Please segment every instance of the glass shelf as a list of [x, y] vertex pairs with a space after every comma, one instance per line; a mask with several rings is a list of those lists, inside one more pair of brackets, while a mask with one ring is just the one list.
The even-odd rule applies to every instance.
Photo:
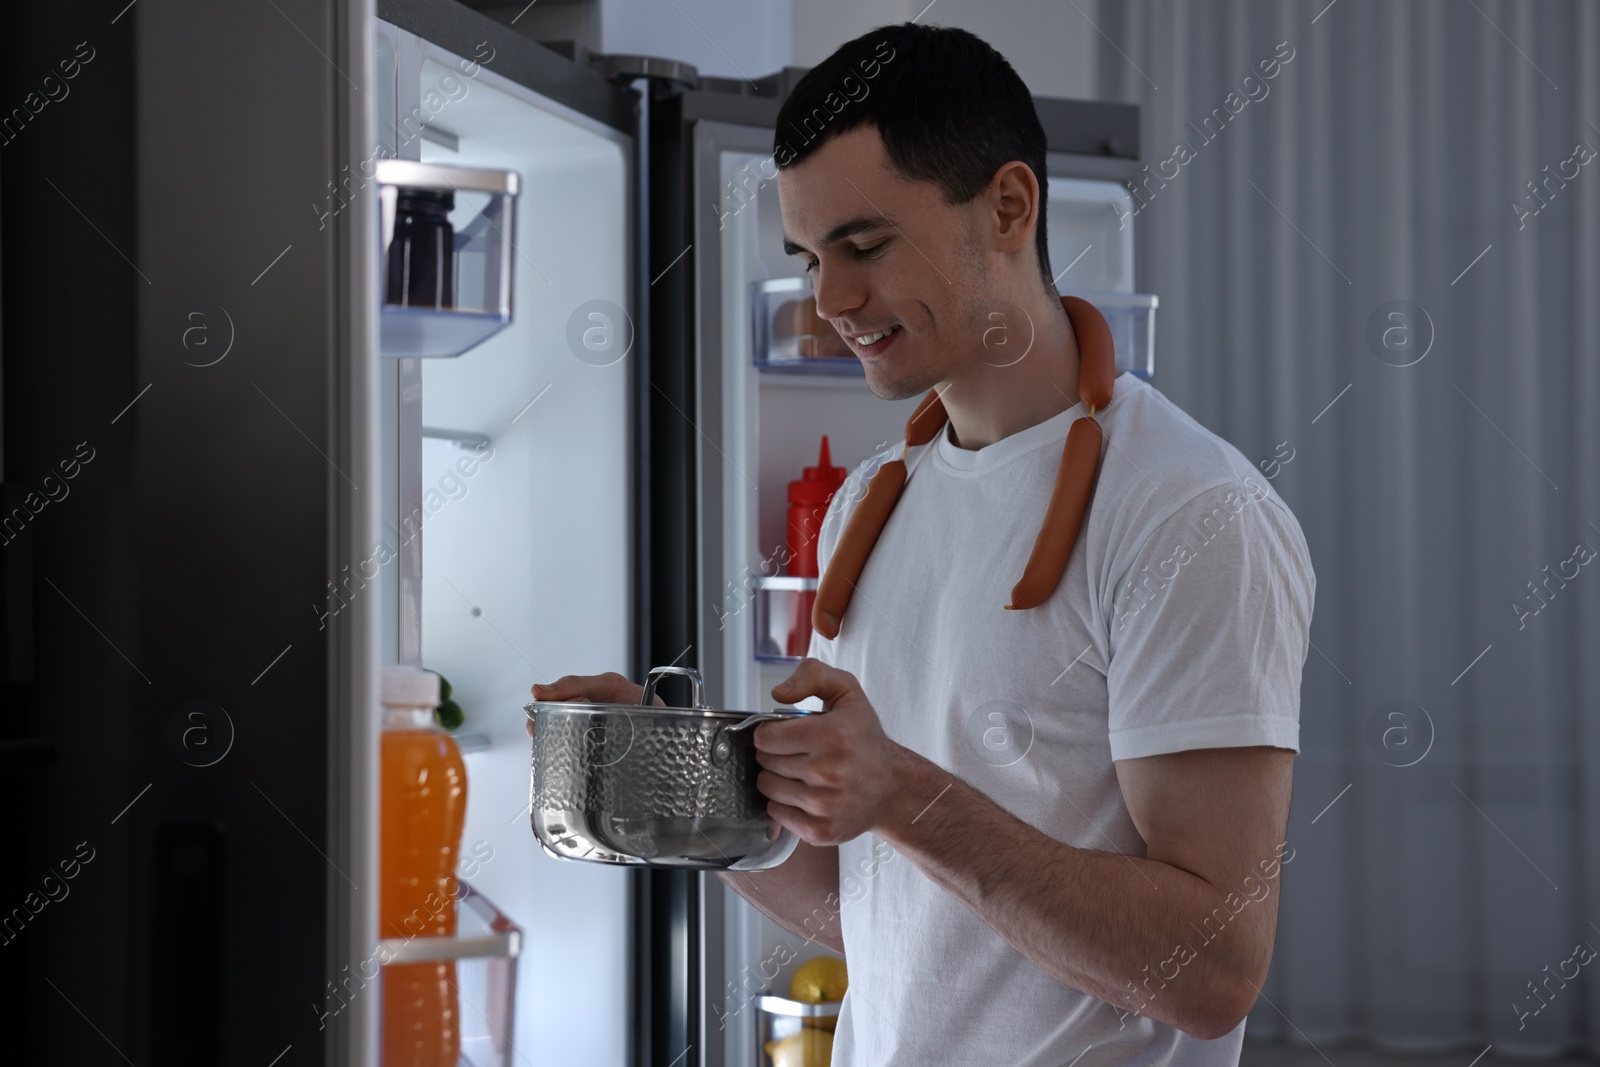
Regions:
[[469, 732], [451, 734], [460, 752], [466, 754], [486, 751], [492, 746], [492, 741], [488, 734]]
[[395, 358], [421, 357], [426, 358], [442, 358], [458, 356], [493, 336], [512, 322], [511, 314], [460, 309], [430, 309], [396, 306], [384, 304], [380, 313], [380, 344], [382, 355]]

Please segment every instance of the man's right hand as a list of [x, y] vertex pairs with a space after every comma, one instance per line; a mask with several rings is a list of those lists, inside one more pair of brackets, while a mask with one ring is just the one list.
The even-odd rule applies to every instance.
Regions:
[[[597, 675], [566, 675], [549, 684], [534, 684], [531, 689], [534, 700], [553, 702], [583, 702], [621, 704], [640, 704], [643, 697], [644, 688], [616, 671]], [[532, 737], [533, 723], [531, 717], [525, 724], [525, 731]], [[658, 706], [666, 706], [664, 701], [658, 693], [652, 702]]]

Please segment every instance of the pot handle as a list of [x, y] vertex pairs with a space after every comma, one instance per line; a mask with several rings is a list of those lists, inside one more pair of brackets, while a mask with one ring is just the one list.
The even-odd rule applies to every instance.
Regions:
[[726, 732], [737, 732], [759, 723], [822, 714], [822, 712], [806, 709], [794, 708], [796, 709], [753, 714], [735, 724], [725, 727]]
[[689, 678], [691, 685], [691, 703], [686, 706], [695, 709], [705, 709], [703, 681], [697, 669], [690, 667], [680, 667], [668, 666], [654, 668], [650, 671], [645, 684], [641, 703], [647, 707], [652, 706], [660, 678], [667, 675], [679, 675]]

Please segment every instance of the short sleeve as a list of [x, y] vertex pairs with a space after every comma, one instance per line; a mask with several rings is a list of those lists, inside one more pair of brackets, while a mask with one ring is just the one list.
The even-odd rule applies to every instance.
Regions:
[[1305, 539], [1291, 511], [1261, 483], [1248, 479], [1212, 487], [1186, 502], [1153, 530], [1113, 589], [1109, 619], [1108, 722], [1111, 756], [1117, 760], [1202, 748], [1264, 745], [1299, 751], [1300, 682], [1308, 648], [1315, 582]]

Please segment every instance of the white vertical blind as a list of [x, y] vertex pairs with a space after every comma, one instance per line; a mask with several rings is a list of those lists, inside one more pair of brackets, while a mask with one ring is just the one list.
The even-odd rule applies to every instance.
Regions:
[[[1496, 1053], [1600, 1052], [1600, 961], [1580, 963], [1579, 943], [1600, 949], [1600, 565], [1574, 549], [1600, 547], [1600, 157], [1584, 163], [1578, 145], [1600, 152], [1600, 5], [1565, 0], [1345, 0], [1263, 4], [1259, 0], [1129, 1], [1082, 7], [1097, 23], [1099, 96], [1140, 102], [1151, 172], [1184, 141], [1194, 153], [1135, 216], [1140, 289], [1160, 295], [1156, 386], [1254, 460], [1293, 450], [1274, 482], [1303, 525], [1318, 578], [1317, 603], [1303, 685], [1301, 735], [1275, 964], [1247, 1031], [1303, 1044], [1362, 1037], [1394, 1048], [1495, 1047]], [[1256, 67], [1286, 41], [1294, 56], [1267, 82]], [[1220, 107], [1228, 122], [1208, 140], [1195, 127]], [[1390, 301], [1409, 301], [1401, 321], [1382, 318]], [[1410, 722], [1386, 716], [1407, 700]]]

